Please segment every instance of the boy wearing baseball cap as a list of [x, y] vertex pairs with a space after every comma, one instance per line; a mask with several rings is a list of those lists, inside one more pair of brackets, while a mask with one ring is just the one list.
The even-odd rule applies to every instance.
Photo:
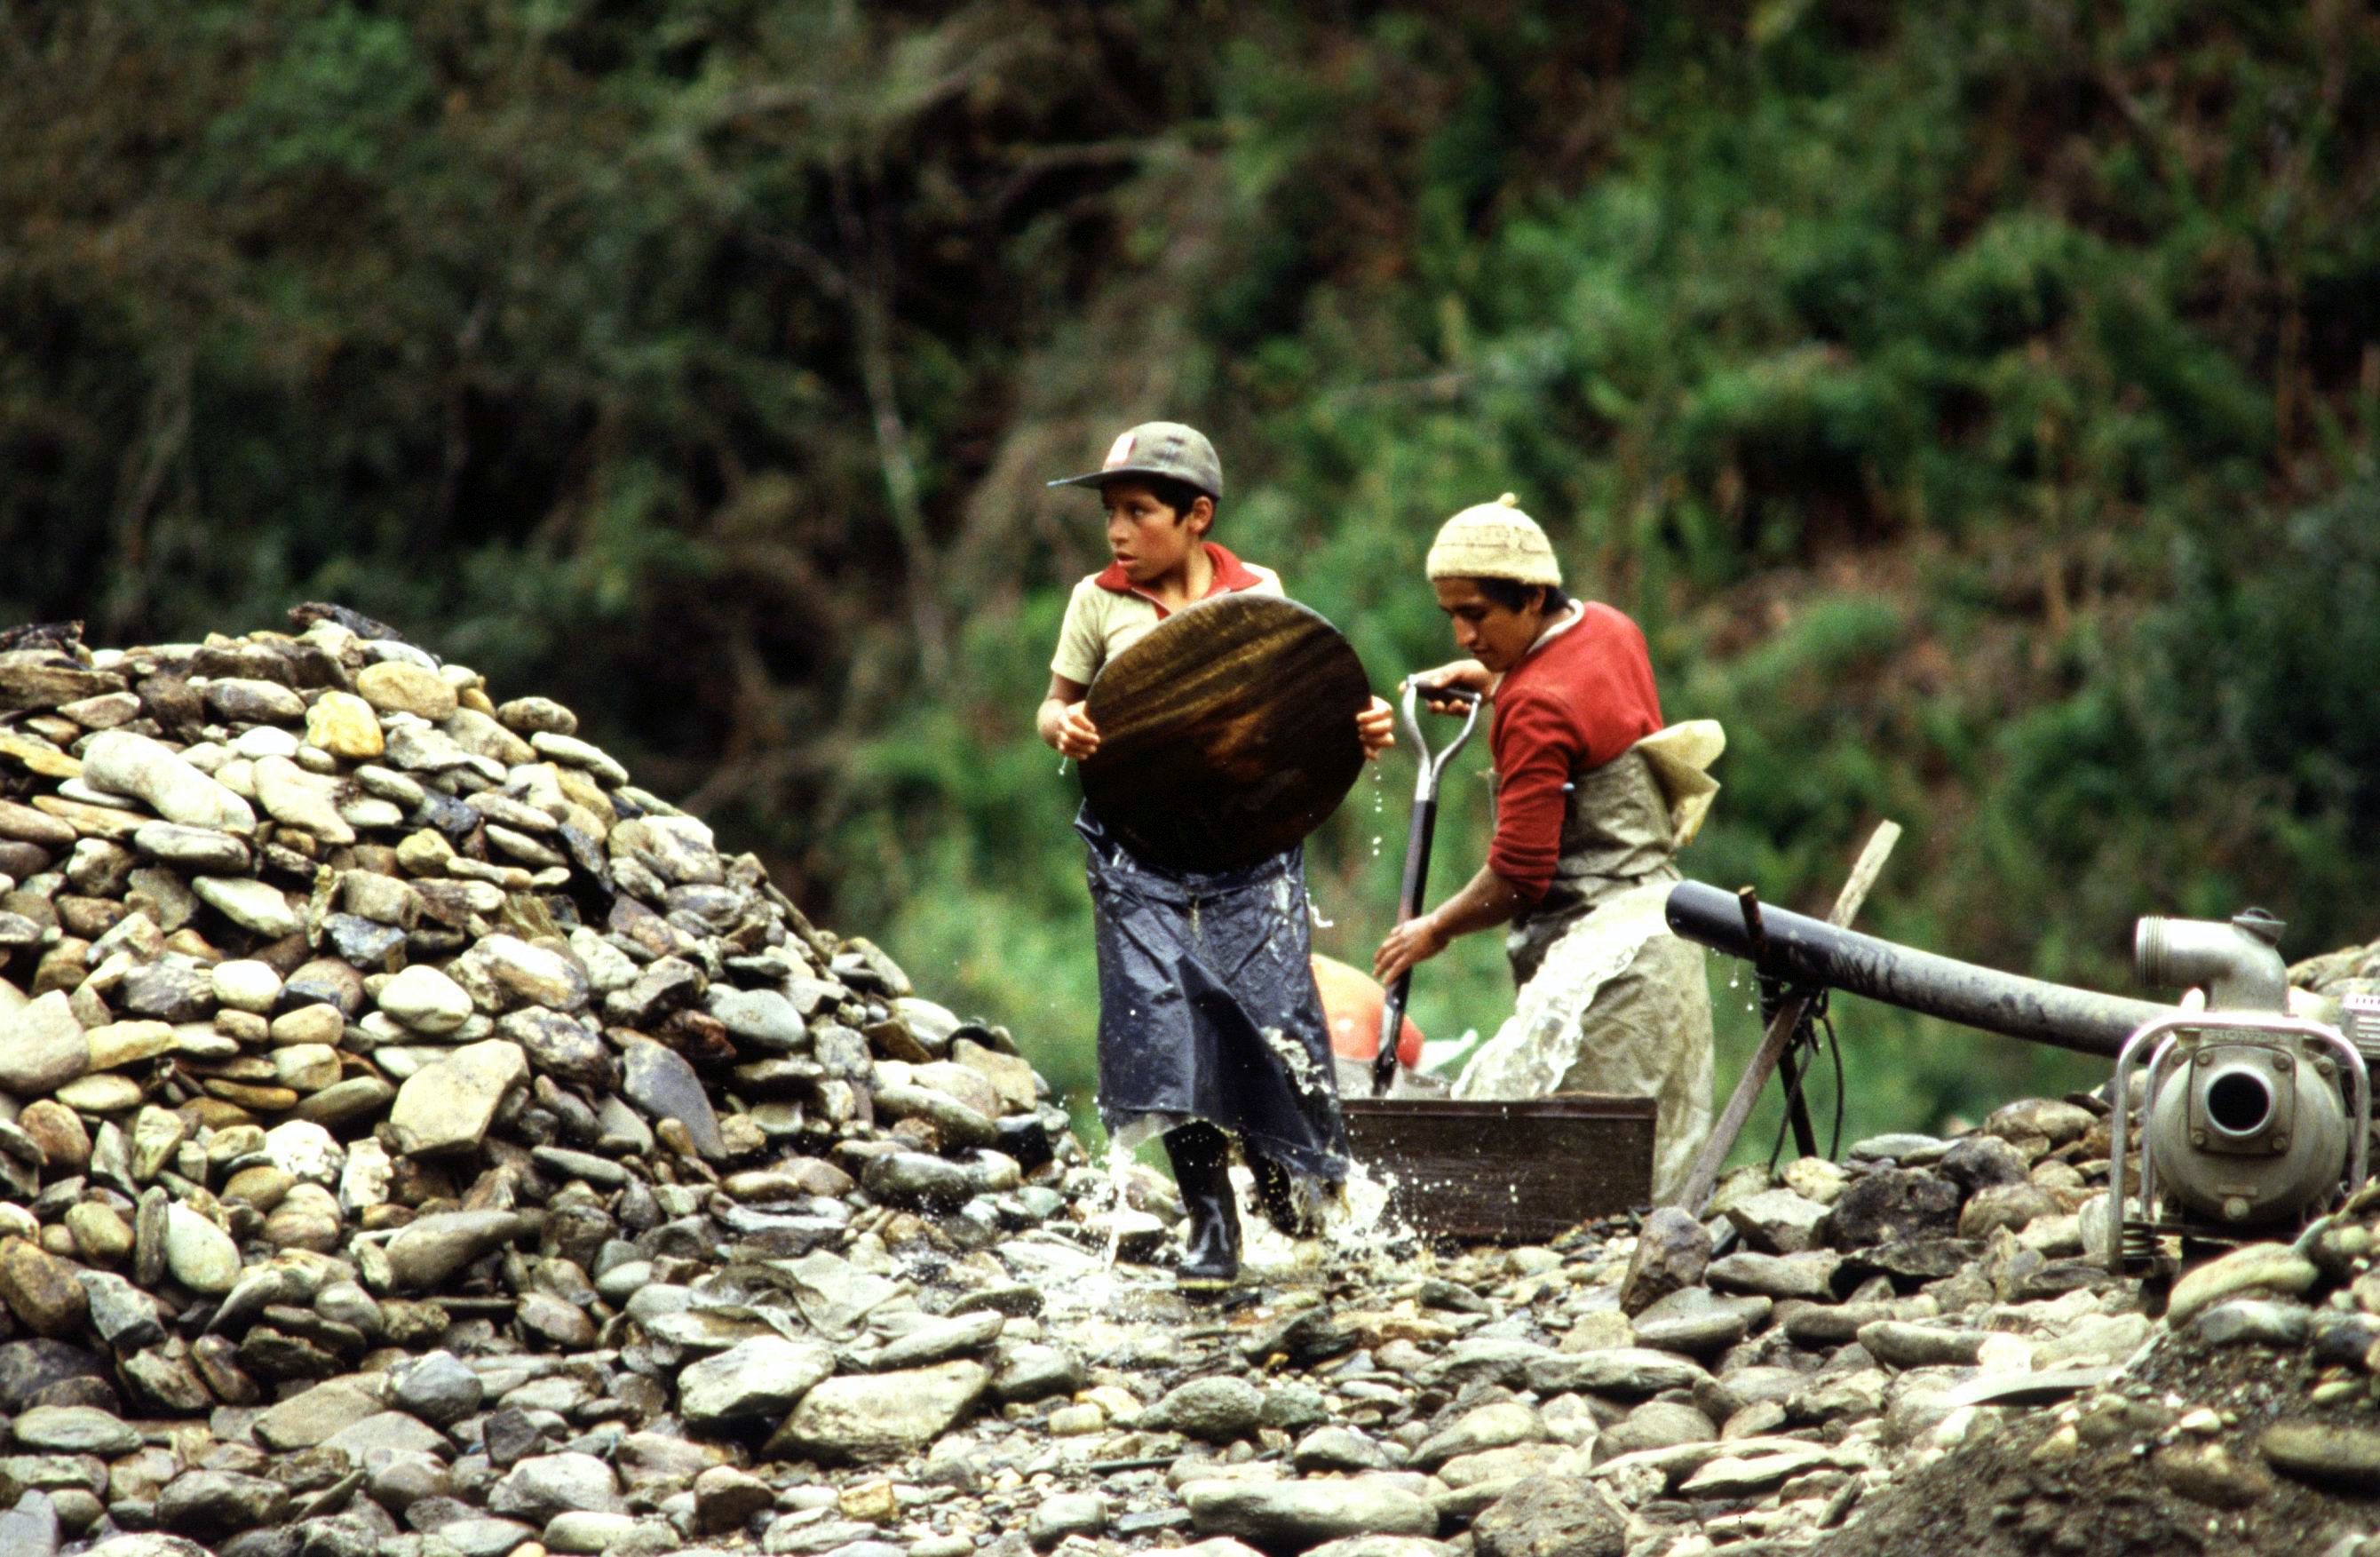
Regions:
[[[1177, 985], [1153, 1010], [1122, 1009], [1103, 997], [1099, 1039], [1100, 1114], [1122, 1150], [1160, 1133], [1190, 1219], [1177, 1282], [1187, 1292], [1227, 1289], [1239, 1276], [1240, 1229], [1227, 1166], [1235, 1145], [1253, 1172], [1267, 1217], [1293, 1235], [1311, 1232], [1318, 1203], [1344, 1182], [1347, 1154], [1326, 1026], [1312, 979], [1301, 845], [1242, 870], [1182, 871], [1132, 855], [1086, 804], [1075, 824], [1086, 842], [1104, 991], [1114, 964], [1154, 959], [1178, 972]], [[1099, 469], [1049, 484], [1096, 488], [1106, 509], [1111, 566], [1077, 583], [1069, 602], [1036, 726], [1042, 739], [1068, 759], [1089, 758], [1100, 742], [1083, 699], [1100, 668], [1173, 614], [1234, 592], [1282, 594], [1280, 578], [1208, 539], [1223, 489], [1219, 459], [1205, 435], [1179, 422], [1134, 426], [1114, 440]], [[1301, 971], [1282, 1009], [1232, 985], [1231, 972], [1258, 955]], [[1391, 743], [1390, 709], [1377, 698], [1356, 721], [1367, 757]]]
[[1669, 886], [1680, 879], [1673, 857], [1695, 833], [1718, 785], [1704, 772], [1724, 744], [1718, 724], [1706, 719], [1665, 728], [1645, 639], [1634, 623], [1610, 605], [1565, 597], [1560, 566], [1543, 531], [1508, 495], [1459, 512], [1439, 530], [1426, 571], [1464, 659], [1421, 675], [1423, 686], [1464, 687], [1489, 696], [1497, 821], [1488, 860], [1448, 901], [1392, 930], [1375, 956], [1375, 975], [1386, 983], [1464, 933], [1509, 924], [1506, 949], [1518, 990], [1516, 1012], [1465, 1065], [1452, 1094], [1463, 1099], [1545, 1097], [1560, 1090], [1618, 1093], [1657, 1098], [1655, 1201], [1664, 1200], [1682, 1179], [1710, 1126], [1711, 1025], [1702, 949], [1670, 933], [1662, 914]]

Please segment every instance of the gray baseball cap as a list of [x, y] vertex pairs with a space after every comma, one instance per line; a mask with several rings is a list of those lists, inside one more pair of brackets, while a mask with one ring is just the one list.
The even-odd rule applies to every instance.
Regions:
[[1219, 501], [1223, 492], [1219, 457], [1208, 437], [1195, 429], [1174, 421], [1149, 421], [1135, 426], [1115, 438], [1099, 470], [1048, 482], [1047, 486], [1101, 486], [1111, 480], [1131, 477], [1160, 477], [1179, 480]]

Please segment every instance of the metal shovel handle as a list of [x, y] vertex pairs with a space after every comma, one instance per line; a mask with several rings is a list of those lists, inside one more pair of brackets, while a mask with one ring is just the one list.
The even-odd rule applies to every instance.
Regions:
[[[1401, 924], [1417, 916], [1423, 909], [1438, 805], [1438, 791], [1444, 768], [1470, 739], [1483, 699], [1479, 693], [1462, 687], [1430, 687], [1431, 695], [1469, 705], [1463, 724], [1452, 740], [1433, 755], [1418, 719], [1423, 687], [1409, 676], [1402, 696], [1402, 720], [1420, 764], [1401, 884], [1398, 920]], [[1399, 1064], [1398, 1047], [1413, 970], [1409, 966], [1384, 994], [1380, 1032], [1373, 1069], [1373, 1096], [1384, 1095], [1391, 1085]]]

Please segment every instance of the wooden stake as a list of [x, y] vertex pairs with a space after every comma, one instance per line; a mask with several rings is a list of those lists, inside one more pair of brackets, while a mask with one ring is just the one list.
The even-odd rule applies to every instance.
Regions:
[[[1809, 1002], [1796, 993], [1786, 998], [1768, 1025], [1758, 1049], [1745, 1070], [1673, 1203], [1699, 1217], [1713, 1190], [1722, 1164], [1731, 1150], [1764, 1086], [1781, 1060]], [[1863, 848], [1827, 920], [1831, 926], [1846, 928], [1856, 915], [1901, 834], [1898, 822], [1882, 821]]]

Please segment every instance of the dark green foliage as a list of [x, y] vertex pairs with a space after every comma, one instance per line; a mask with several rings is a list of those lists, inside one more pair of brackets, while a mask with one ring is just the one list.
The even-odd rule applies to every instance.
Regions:
[[[82, 614], [103, 641], [270, 622], [295, 598], [338, 597], [520, 688], [566, 699], [658, 788], [689, 796], [832, 921], [877, 932], [934, 989], [1009, 1022], [1062, 1084], [1086, 1087], [1093, 983], [1067, 777], [1028, 731], [1066, 588], [1103, 555], [1090, 499], [1039, 490], [1141, 417], [1184, 416], [1216, 434], [1231, 486], [1218, 534], [1345, 626], [1381, 687], [1451, 652], [1418, 572], [1432, 529], [1451, 510], [1511, 489], [1552, 529], [1576, 589], [1633, 612], [1653, 640], [1669, 713], [1727, 722], [1726, 792], [1690, 870], [1817, 910], [1876, 817], [1912, 829], [1864, 922], [1957, 955], [2112, 986], [2133, 914], [2273, 906], [2301, 953], [2374, 932], [2360, 862], [2380, 821], [2380, 43], [2362, 6], [2207, 4], [1589, 6], [1181, 7], [1004, 0], [928, 8], [718, 1], [391, 6], [329, 0], [91, 0], [0, 12], [0, 620]], [[1856, 1128], [1914, 1125], [2090, 1075], [2057, 1057], [1847, 1005]], [[1395, 755], [1311, 847], [1323, 949], [1364, 963], [1391, 906], [1410, 767]], [[1493, 1027], [1508, 999], [1493, 937], [1474, 937], [1417, 980], [1415, 1014], [1434, 1035]], [[1440, 886], [1481, 855], [1486, 805], [1470, 761], [1449, 789]], [[1730, 1055], [1751, 1041], [1742, 989], [1722, 1002]]]

